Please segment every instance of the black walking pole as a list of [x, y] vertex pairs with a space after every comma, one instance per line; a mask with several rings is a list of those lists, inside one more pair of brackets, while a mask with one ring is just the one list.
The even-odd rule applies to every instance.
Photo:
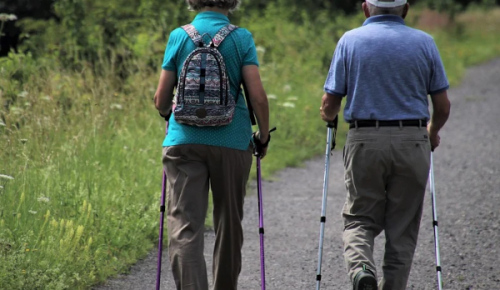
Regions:
[[327, 197], [328, 192], [329, 176], [330, 159], [331, 151], [336, 147], [336, 142], [335, 142], [338, 124], [338, 115], [333, 122], [328, 122], [327, 127], [328, 127], [327, 134], [327, 142], [325, 158], [325, 170], [324, 175], [323, 194], [321, 216], [320, 237], [318, 253], [318, 263], [316, 281], [316, 290], [320, 290], [322, 260], [324, 235], [326, 219]]

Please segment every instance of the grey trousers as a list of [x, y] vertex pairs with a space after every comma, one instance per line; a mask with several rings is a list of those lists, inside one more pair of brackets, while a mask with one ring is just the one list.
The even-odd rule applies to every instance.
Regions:
[[416, 246], [430, 164], [430, 143], [426, 127], [382, 127], [350, 129], [344, 150], [345, 183], [348, 193], [342, 214], [344, 225], [344, 257], [351, 281], [364, 265], [376, 273], [373, 255], [374, 240], [384, 229], [386, 238], [385, 251], [379, 285], [379, 290], [402, 290], [406, 288]]
[[213, 264], [213, 290], [236, 290], [238, 279], [241, 269], [241, 251], [243, 243], [243, 231], [241, 223], [243, 216], [243, 206], [247, 183], [252, 162], [252, 153], [251, 149], [244, 151], [204, 145], [183, 145], [164, 148], [163, 162], [166, 170], [169, 185], [168, 194], [167, 219], [169, 246], [169, 255], [174, 278], [177, 290], [209, 290], [206, 266], [204, 255], [204, 242], [205, 222], [209, 199], [209, 185], [212, 190], [214, 207], [213, 214], [214, 228], [216, 237]]

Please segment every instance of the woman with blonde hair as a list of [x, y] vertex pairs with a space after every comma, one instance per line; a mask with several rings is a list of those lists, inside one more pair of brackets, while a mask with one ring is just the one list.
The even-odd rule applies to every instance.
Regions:
[[[269, 111], [267, 97], [260, 79], [256, 49], [252, 35], [248, 30], [231, 25], [228, 16], [230, 12], [238, 8], [240, 0], [185, 0], [190, 9], [198, 12], [192, 23], [174, 30], [170, 35], [165, 54], [159, 83], [155, 98], [155, 105], [162, 116], [168, 116], [172, 113], [173, 93], [177, 85], [176, 106], [169, 120], [168, 135], [164, 140], [163, 162], [169, 181], [167, 216], [170, 260], [177, 289], [208, 290], [207, 272], [204, 257], [204, 223], [207, 212], [210, 186], [213, 194], [213, 219], [216, 238], [213, 261], [213, 290], [235, 290], [241, 269], [241, 252], [243, 241], [242, 221], [245, 192], [252, 161], [252, 139], [251, 116], [240, 88], [243, 82], [248, 89], [247, 98], [253, 109], [259, 128], [255, 140], [258, 146], [257, 154], [264, 158], [269, 141]], [[186, 118], [209, 119], [208, 108], [192, 110], [185, 109], [194, 102], [204, 102], [221, 88], [227, 88], [228, 104], [233, 104], [230, 120], [222, 124], [216, 122], [207, 126], [202, 123], [191, 124]], [[223, 60], [226, 71], [210, 69], [205, 67], [216, 64], [220, 65]], [[221, 58], [209, 56], [208, 49], [219, 51]], [[193, 57], [195, 51], [201, 48], [205, 49], [198, 58]]]

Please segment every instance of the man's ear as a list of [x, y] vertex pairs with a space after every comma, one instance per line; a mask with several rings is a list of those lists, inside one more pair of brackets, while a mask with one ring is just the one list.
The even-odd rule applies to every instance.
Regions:
[[410, 5], [408, 2], [406, 5], [405, 3], [405, 6], [403, 10], [403, 13], [402, 18], [405, 19], [408, 13]]
[[368, 9], [368, 4], [365, 2], [363, 2], [362, 5], [362, 9], [366, 18], [369, 18], [370, 16], [369, 7]]

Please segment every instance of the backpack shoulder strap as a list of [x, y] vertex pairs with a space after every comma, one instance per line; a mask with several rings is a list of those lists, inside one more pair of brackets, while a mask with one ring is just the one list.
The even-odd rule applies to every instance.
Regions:
[[239, 27], [232, 24], [228, 24], [225, 26], [215, 35], [210, 44], [210, 46], [215, 46], [213, 47], [218, 48], [220, 45], [229, 34], [238, 28]]
[[197, 46], [199, 46], [201, 41], [202, 42], [203, 42], [202, 37], [200, 34], [192, 24], [188, 24], [183, 26], [182, 27], [182, 28], [188, 35], [195, 44]]

